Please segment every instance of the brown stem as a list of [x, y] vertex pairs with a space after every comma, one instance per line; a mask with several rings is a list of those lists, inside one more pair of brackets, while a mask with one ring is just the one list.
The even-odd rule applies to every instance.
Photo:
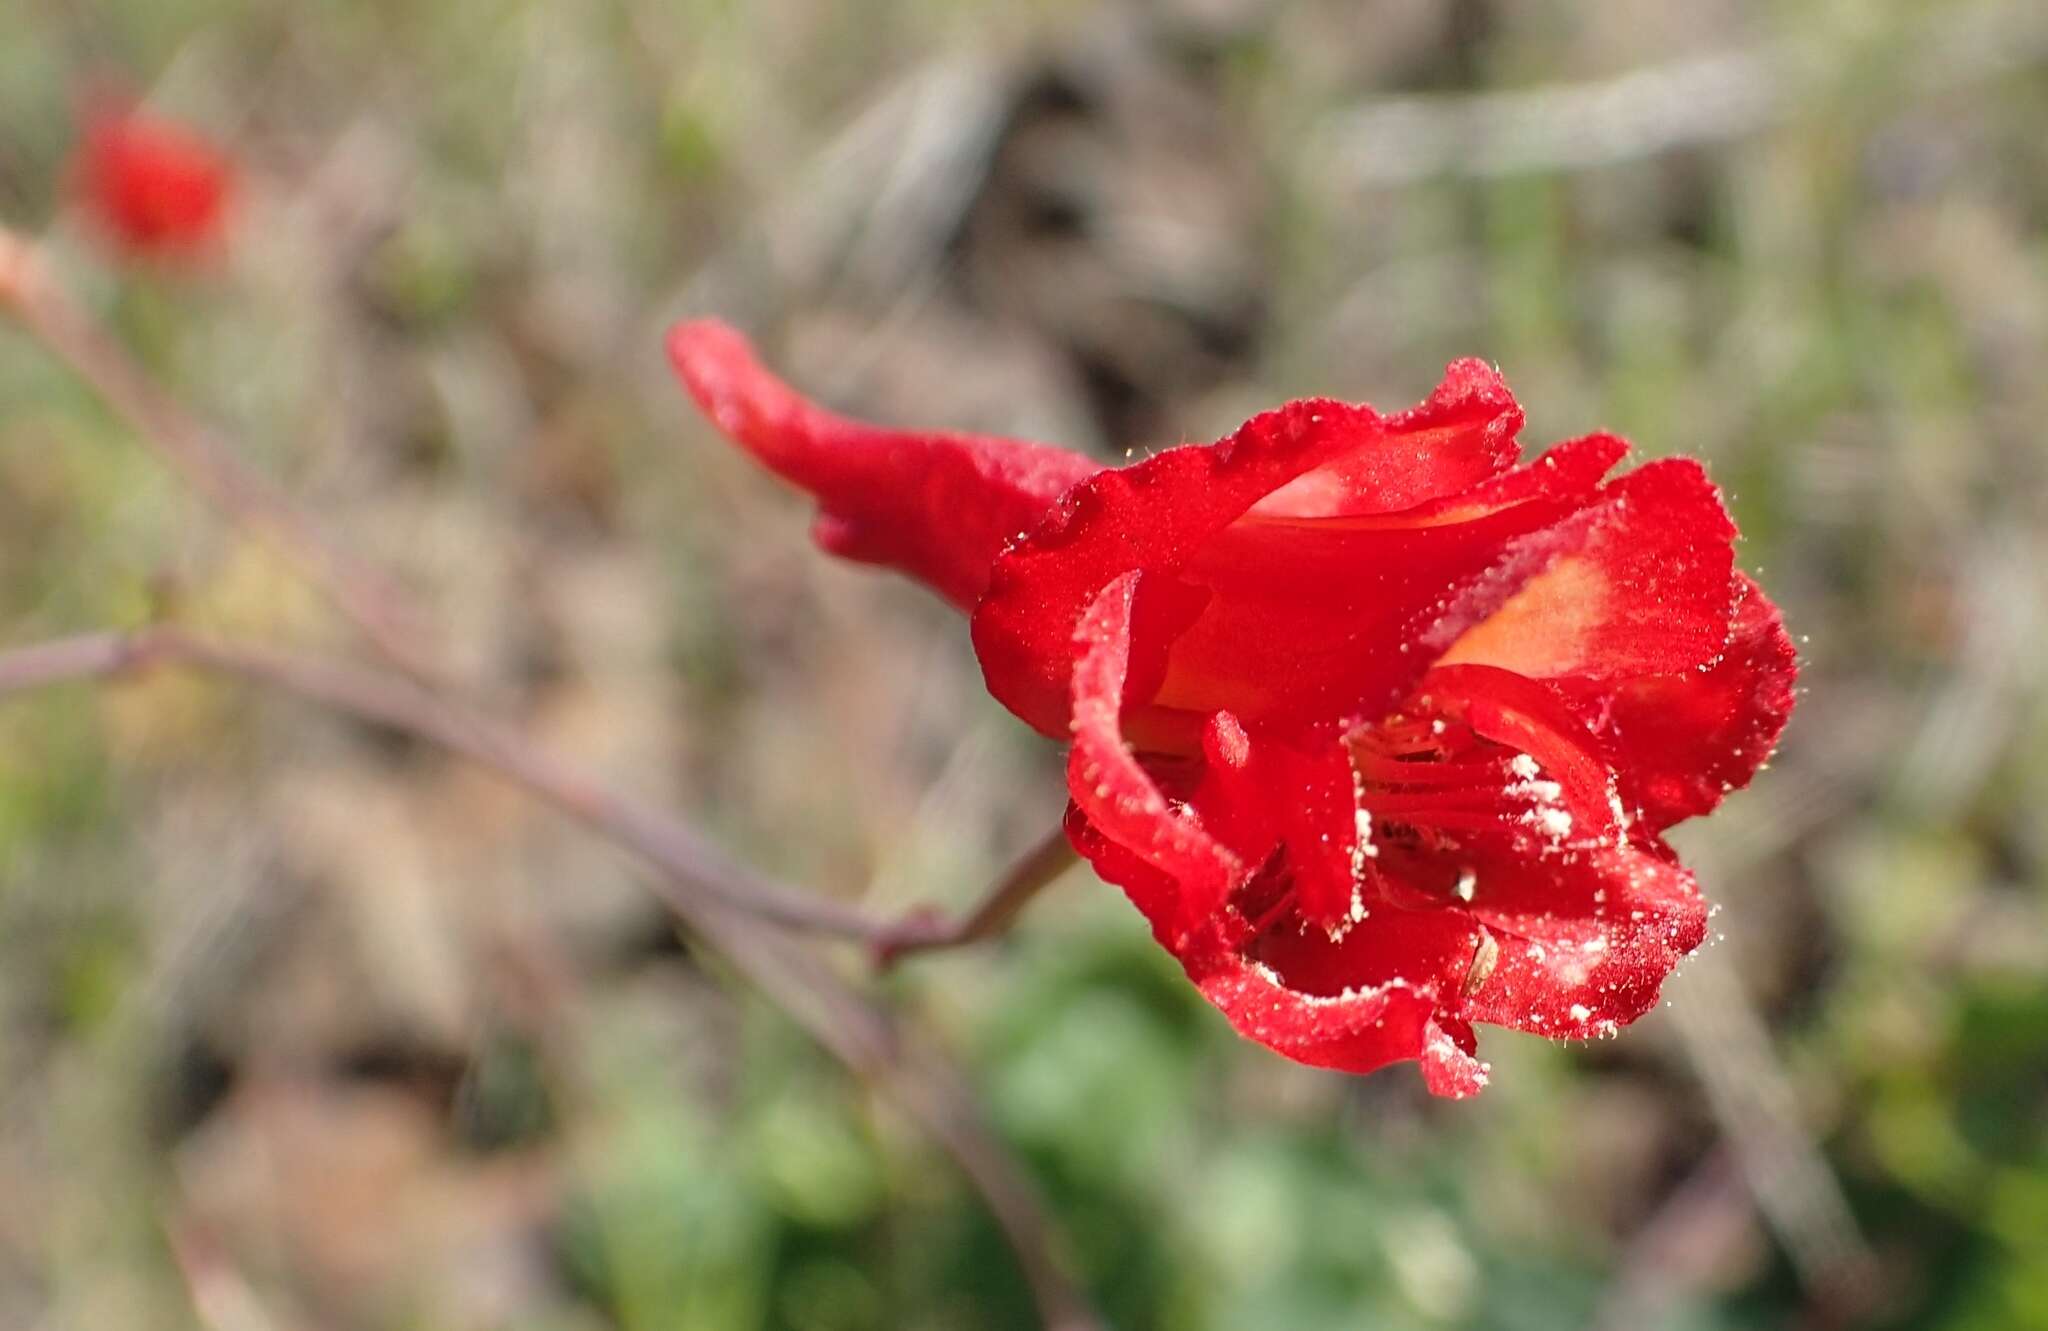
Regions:
[[[385, 576], [350, 557], [278, 487], [245, 466], [228, 442], [196, 419], [160, 387], [51, 275], [32, 242], [0, 225], [0, 310], [11, 312], [26, 329], [84, 379], [133, 427], [144, 444], [229, 520], [272, 544], [296, 564], [387, 659], [419, 680], [432, 683], [446, 680], [423, 627], [424, 617]], [[761, 882], [728, 864], [719, 881], [744, 881], [745, 900], [734, 904], [786, 926], [870, 943], [881, 966], [903, 954], [977, 941], [1002, 930], [1041, 883], [1028, 886], [1006, 907], [1002, 888], [969, 917], [953, 923], [929, 909], [913, 910], [899, 920], [877, 921], [858, 911]], [[643, 841], [661, 842], [702, 865], [719, 857], [693, 830], [640, 805], [620, 810]]]
[[712, 944], [847, 1066], [892, 1094], [954, 1158], [1002, 1226], [1028, 1277], [1048, 1329], [1080, 1331], [1100, 1325], [1055, 1258], [1056, 1241], [1032, 1184], [988, 1127], [971, 1091], [943, 1061], [908, 1044], [887, 1013], [864, 999], [768, 922], [872, 938], [879, 927], [853, 911], [767, 881], [730, 861], [686, 825], [601, 783], [595, 777], [523, 736], [395, 674], [159, 626], [130, 633], [96, 633], [0, 652], [0, 697], [59, 682], [123, 677], [166, 665], [187, 667], [264, 685], [432, 742], [521, 787], [657, 869], [653, 890], [680, 921]]
[[[767, 924], [868, 941], [882, 958], [984, 938], [1006, 926], [1028, 897], [1066, 865], [1062, 859], [1035, 881], [1015, 873], [968, 918], [951, 925], [922, 912], [901, 921], [874, 921], [860, 911], [770, 882], [727, 859], [693, 828], [604, 785], [523, 735], [426, 692], [410, 680], [358, 667], [158, 627], [131, 634], [93, 634], [0, 652], [0, 696], [61, 681], [109, 677], [178, 664], [263, 684], [437, 743], [518, 785], [659, 869], [653, 888], [665, 904], [852, 1069], [889, 1090], [954, 1158], [1003, 1228], [1021, 1262], [1049, 1331], [1085, 1331], [1100, 1324], [1054, 1258], [1055, 1240], [1033, 1187], [989, 1129], [970, 1090], [941, 1058], [905, 1046], [890, 1019]], [[165, 393], [50, 275], [30, 243], [0, 226], [0, 305], [97, 391], [162, 461], [229, 520], [253, 532], [293, 561], [384, 656], [420, 681], [442, 678], [420, 616], [386, 577], [352, 559], [276, 486], [244, 465], [232, 447]], [[1043, 846], [1018, 871], [1044, 858]]]
[[497, 772], [656, 865], [691, 881], [701, 893], [728, 907], [790, 928], [866, 941], [876, 939], [895, 926], [873, 920], [855, 908], [770, 881], [734, 863], [692, 827], [626, 794], [605, 788], [595, 777], [519, 734], [394, 675], [330, 660], [196, 635], [169, 625], [127, 633], [91, 634], [0, 652], [0, 695], [65, 679], [113, 676], [163, 664], [178, 664], [255, 680], [397, 730], [419, 735]]
[[929, 908], [914, 910], [881, 931], [871, 944], [876, 966], [885, 970], [910, 953], [960, 946], [993, 937], [1005, 931], [1025, 906], [1078, 860], [1076, 854], [1062, 827], [1056, 826], [1022, 855], [967, 914], [952, 920]]
[[283, 491], [244, 462], [228, 440], [196, 418], [162, 388], [54, 276], [32, 242], [0, 226], [0, 306], [92, 388], [162, 462], [229, 521], [251, 532], [295, 564], [380, 653], [409, 674], [428, 681], [441, 678], [425, 617], [390, 579], [353, 558]]

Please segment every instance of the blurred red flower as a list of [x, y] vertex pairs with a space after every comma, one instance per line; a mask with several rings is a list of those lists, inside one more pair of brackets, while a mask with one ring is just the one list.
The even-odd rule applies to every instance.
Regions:
[[76, 196], [98, 226], [121, 249], [139, 258], [187, 258], [203, 252], [218, 239], [224, 225], [234, 187], [234, 172], [228, 159], [198, 135], [183, 126], [124, 107], [103, 106], [88, 113], [73, 176]]
[[1241, 1033], [1301, 1062], [1360, 1073], [1412, 1057], [1436, 1094], [1468, 1096], [1486, 1083], [1471, 1023], [1487, 1022], [1564, 1040], [1609, 1035], [1650, 1008], [1667, 973], [1704, 939], [1708, 906], [1660, 833], [1750, 781], [1793, 708], [1795, 653], [1773, 604], [1733, 563], [1734, 527], [1698, 463], [1672, 458], [1606, 480], [1629, 446], [1609, 434], [1569, 440], [1518, 466], [1522, 411], [1496, 371], [1476, 359], [1455, 362], [1428, 401], [1392, 416], [1333, 400], [1300, 400], [1256, 417], [1212, 446], [1172, 448], [1128, 467], [1105, 469], [1072, 452], [1007, 439], [878, 429], [825, 412], [770, 375], [729, 327], [700, 321], [675, 328], [668, 349], [683, 381], [718, 427], [819, 501], [818, 541], [835, 554], [903, 569], [972, 614], [972, 635], [991, 693], [1045, 735], [1070, 739], [1068, 835], [1104, 878], [1122, 887], [1201, 991]]

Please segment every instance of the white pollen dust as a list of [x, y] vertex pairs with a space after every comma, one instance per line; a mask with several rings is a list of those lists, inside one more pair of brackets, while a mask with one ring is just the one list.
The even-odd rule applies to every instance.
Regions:
[[1377, 858], [1380, 850], [1373, 839], [1373, 828], [1372, 815], [1366, 807], [1358, 806], [1354, 813], [1356, 842], [1354, 853], [1354, 873], [1363, 873], [1363, 860]]

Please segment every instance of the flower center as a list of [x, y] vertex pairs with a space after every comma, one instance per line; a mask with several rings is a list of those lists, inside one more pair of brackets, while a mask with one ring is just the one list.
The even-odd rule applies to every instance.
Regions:
[[1461, 721], [1399, 713], [1377, 724], [1359, 728], [1346, 737], [1357, 790], [1357, 846], [1353, 862], [1358, 877], [1378, 898], [1409, 908], [1472, 901], [1479, 888], [1480, 864], [1507, 847], [1531, 854], [1562, 849], [1575, 827], [1560, 782], [1547, 778], [1534, 757], [1481, 736]]
[[[1355, 952], [1356, 929], [1383, 908], [1394, 915], [1432, 914], [1489, 901], [1489, 881], [1497, 893], [1532, 860], [1571, 855], [1625, 826], [1616, 809], [1611, 772], [1549, 718], [1530, 699], [1498, 686], [1481, 698], [1420, 692], [1404, 710], [1344, 732], [1339, 750], [1306, 767], [1299, 751], [1275, 742], [1262, 752], [1226, 713], [1205, 734], [1206, 779], [1214, 783], [1210, 809], [1219, 827], [1240, 829], [1241, 855], [1264, 857], [1229, 897], [1232, 927], [1248, 949], [1294, 945], [1275, 940], [1312, 935]], [[1420, 922], [1385, 921], [1397, 930]]]

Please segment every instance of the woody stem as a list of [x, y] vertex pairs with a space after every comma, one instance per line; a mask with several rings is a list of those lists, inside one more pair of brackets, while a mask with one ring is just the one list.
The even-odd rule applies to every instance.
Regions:
[[226, 437], [197, 418], [160, 385], [60, 282], [31, 240], [0, 225], [0, 308], [96, 392], [163, 464], [224, 517], [259, 538], [291, 562], [385, 658], [415, 678], [434, 681], [445, 677], [432, 648], [427, 616], [386, 576], [356, 559], [273, 482], [249, 466]]
[[1031, 1182], [987, 1125], [972, 1092], [948, 1064], [912, 1043], [887, 1012], [870, 1003], [769, 923], [877, 939], [890, 930], [847, 908], [777, 885], [727, 860], [691, 827], [625, 794], [524, 736], [394, 673], [158, 626], [127, 633], [95, 633], [0, 651], [0, 697], [69, 681], [126, 679], [164, 666], [192, 669], [274, 688], [358, 719], [423, 738], [511, 782], [650, 864], [655, 894], [680, 921], [708, 941], [851, 1069], [891, 1093], [956, 1160], [1005, 1230], [1035, 1292], [1046, 1327], [1097, 1328], [1084, 1298], [1064, 1275], [1056, 1237]]
[[876, 966], [886, 969], [910, 953], [963, 945], [991, 938], [1006, 930], [1025, 906], [1076, 862], [1077, 856], [1062, 827], [1057, 826], [1026, 851], [967, 913], [950, 921], [928, 910], [913, 911], [883, 931], [872, 946]]

